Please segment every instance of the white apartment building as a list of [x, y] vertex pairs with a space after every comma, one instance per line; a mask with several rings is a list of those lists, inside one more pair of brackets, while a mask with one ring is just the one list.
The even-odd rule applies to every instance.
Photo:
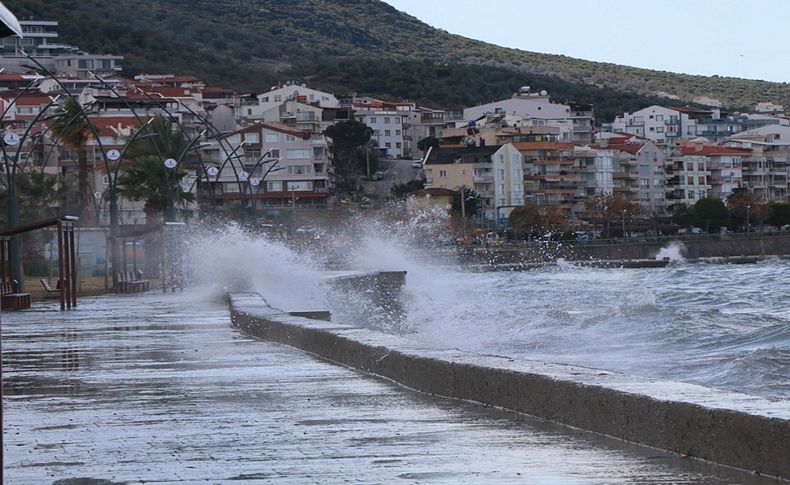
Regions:
[[588, 147], [576, 147], [574, 151], [574, 157], [576, 161], [575, 169], [579, 172], [580, 180], [584, 185], [577, 192], [577, 196], [585, 198], [590, 197], [598, 193], [610, 195], [614, 192], [614, 181], [613, 179], [616, 154], [614, 150], [604, 149], [599, 149]]
[[356, 108], [354, 115], [355, 119], [373, 129], [373, 134], [371, 139], [375, 141], [382, 155], [387, 158], [398, 158], [402, 157], [408, 152], [405, 143], [405, 137], [404, 130], [407, 125], [403, 122], [408, 119], [408, 112], [400, 110], [370, 107], [372, 108]]
[[[492, 167], [495, 207], [484, 211], [484, 220], [496, 220], [495, 217], [502, 218], [508, 217], [514, 206], [524, 206], [524, 156], [512, 144], [508, 143], [500, 147], [491, 157]], [[475, 176], [475, 183], [479, 177]]]
[[322, 107], [335, 108], [339, 107], [339, 100], [332, 94], [309, 88], [304, 84], [288, 83], [283, 86], [274, 86], [267, 92], [257, 95], [257, 104], [253, 105], [244, 105], [239, 116], [254, 119], [260, 119], [263, 113], [288, 101], [295, 101], [300, 103], [317, 105]]
[[665, 171], [667, 175], [666, 187], [667, 211], [672, 211], [677, 204], [684, 204], [691, 207], [699, 200], [710, 196], [712, 187], [711, 182], [710, 160], [704, 154], [690, 150], [683, 150], [680, 155], [667, 158], [665, 162]]
[[464, 118], [467, 122], [481, 119], [491, 114], [498, 115], [519, 117], [526, 120], [525, 124], [533, 126], [555, 126], [566, 129], [561, 130], [560, 142], [569, 142], [581, 145], [592, 143], [593, 114], [592, 106], [577, 104], [568, 105], [552, 103], [546, 91], [532, 92], [529, 86], [523, 86], [512, 98], [484, 104], [464, 109], [463, 114]]

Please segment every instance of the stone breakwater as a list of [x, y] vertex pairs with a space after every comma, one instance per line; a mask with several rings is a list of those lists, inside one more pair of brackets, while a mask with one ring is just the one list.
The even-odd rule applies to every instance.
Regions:
[[263, 297], [254, 293], [233, 293], [228, 296], [233, 325], [249, 335], [295, 347], [338, 363], [387, 378], [414, 389], [432, 394], [477, 402], [547, 419], [575, 427], [717, 463], [786, 479], [790, 477], [790, 406], [785, 402], [775, 402], [752, 396], [670, 381], [644, 379], [596, 369], [470, 353], [452, 349], [438, 350], [424, 347], [405, 338], [339, 323], [311, 320], [291, 315], [268, 305]]

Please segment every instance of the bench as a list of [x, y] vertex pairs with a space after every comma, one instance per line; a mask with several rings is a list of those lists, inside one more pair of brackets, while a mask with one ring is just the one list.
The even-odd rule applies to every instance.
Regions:
[[117, 272], [117, 282], [116, 291], [123, 293], [148, 291], [150, 287], [150, 281], [142, 279], [142, 271], [139, 270], [135, 272]]
[[[60, 294], [60, 290], [59, 286], [53, 289], [49, 283], [46, 279], [42, 278], [40, 281], [46, 293], [44, 296], [48, 298], [53, 297], [59, 297]], [[61, 282], [58, 282], [58, 286], [59, 284]]]
[[0, 282], [0, 307], [4, 310], [21, 310], [30, 308], [31, 304], [31, 295], [28, 293], [22, 293], [18, 292], [18, 282], [14, 280], [6, 282]]

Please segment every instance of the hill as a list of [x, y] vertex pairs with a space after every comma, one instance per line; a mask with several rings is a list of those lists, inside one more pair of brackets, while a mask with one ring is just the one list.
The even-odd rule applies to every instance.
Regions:
[[719, 99], [725, 107], [747, 109], [762, 101], [771, 101], [790, 106], [790, 84], [722, 77], [708, 77], [662, 72], [505, 48], [459, 36], [432, 27], [378, 0], [164, 0], [138, 0], [134, 2], [114, 2], [103, 0], [19, 0], [9, 5], [18, 17], [60, 20], [61, 39], [92, 52], [109, 52], [125, 55], [125, 73], [174, 72], [201, 76], [212, 82], [240, 89], [262, 91], [278, 81], [304, 79], [319, 88], [410, 98], [431, 104], [453, 107], [483, 102], [510, 94], [522, 83], [549, 90], [556, 98], [594, 103], [604, 120], [624, 109], [633, 109], [655, 102], [674, 105], [681, 101], [656, 97], [659, 91], [688, 102], [700, 97]]

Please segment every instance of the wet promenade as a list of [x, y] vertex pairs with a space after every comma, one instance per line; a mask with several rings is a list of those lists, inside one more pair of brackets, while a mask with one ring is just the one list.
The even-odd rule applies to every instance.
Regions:
[[230, 328], [228, 309], [220, 303], [198, 302], [195, 294], [84, 298], [75, 312], [57, 312], [54, 303], [28, 311], [2, 314], [4, 389], [4, 483], [110, 484], [115, 483], [384, 483], [779, 483], [734, 470], [719, 467], [491, 408], [424, 395], [371, 376], [316, 359], [297, 350], [248, 338]]

